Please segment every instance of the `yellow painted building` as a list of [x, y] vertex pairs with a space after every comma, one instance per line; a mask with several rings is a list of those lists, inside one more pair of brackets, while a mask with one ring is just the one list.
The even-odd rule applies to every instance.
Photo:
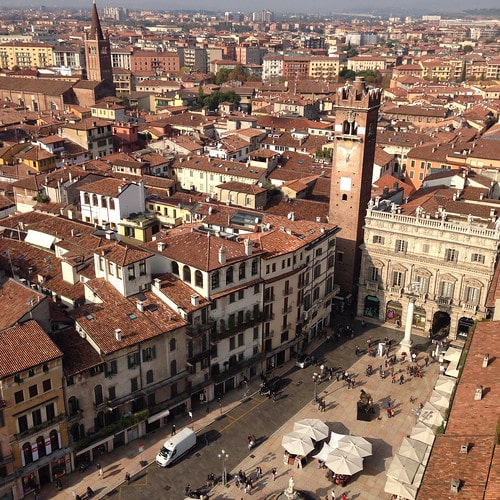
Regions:
[[17, 67], [21, 69], [34, 68], [38, 68], [48, 67], [53, 65], [53, 49], [52, 45], [45, 43], [11, 42], [0, 44], [0, 67], [7, 69], [13, 69]]
[[[68, 439], [65, 404], [62, 383], [63, 374], [62, 365], [62, 353], [36, 321], [31, 320], [0, 332], [1, 359], [0, 368], [0, 432], [0, 442], [2, 457], [7, 462], [1, 490], [6, 487], [13, 491], [23, 492], [20, 496], [27, 495], [38, 487], [51, 482], [58, 477], [70, 472], [71, 466], [67, 453]], [[22, 357], [19, 352], [19, 346], [23, 346]]]

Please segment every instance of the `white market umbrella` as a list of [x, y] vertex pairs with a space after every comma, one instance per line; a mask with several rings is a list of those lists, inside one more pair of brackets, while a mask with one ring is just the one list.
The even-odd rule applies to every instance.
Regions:
[[295, 455], [304, 456], [308, 455], [314, 448], [311, 438], [301, 433], [297, 432], [290, 432], [282, 437], [282, 445], [288, 453]]
[[388, 477], [384, 489], [385, 492], [396, 496], [401, 499], [412, 500], [416, 498], [417, 491], [417, 487], [400, 482], [394, 479], [395, 478]]
[[328, 455], [325, 465], [331, 470], [337, 474], [346, 475], [352, 475], [362, 470], [363, 468], [363, 459], [358, 456], [336, 449]]
[[331, 432], [329, 441], [328, 442], [328, 443], [332, 448], [336, 448], [339, 440], [344, 437], [346, 437], [346, 435], [333, 432]]
[[316, 441], [320, 441], [328, 438], [330, 431], [329, 427], [322, 421], [318, 419], [304, 419], [294, 423], [293, 430], [295, 432], [299, 432], [304, 434]]
[[335, 449], [327, 443], [325, 442], [322, 447], [321, 451], [317, 454], [312, 457], [318, 460], [319, 460], [324, 463], [327, 459], [329, 454]]
[[434, 390], [429, 401], [431, 404], [439, 408], [447, 409], [449, 407], [450, 401], [450, 395], [445, 394], [440, 392], [436, 390]]
[[434, 389], [442, 393], [451, 395], [453, 391], [456, 381], [455, 379], [451, 378], [448, 377], [444, 375], [440, 375], [437, 380]]
[[362, 458], [372, 455], [372, 444], [364, 438], [356, 436], [345, 436], [338, 441], [337, 445], [337, 449], [351, 453], [358, 456]]
[[410, 436], [413, 439], [420, 441], [429, 445], [433, 444], [435, 438], [435, 434], [433, 430], [423, 422], [417, 422], [411, 431]]
[[405, 437], [398, 451], [398, 455], [403, 456], [422, 463], [430, 447], [427, 444], [412, 438]]
[[392, 478], [400, 482], [403, 482], [407, 484], [412, 484], [414, 478], [416, 474], [420, 464], [416, 461], [406, 457], [396, 454], [393, 459], [387, 471], [387, 476]]
[[420, 421], [431, 427], [439, 427], [443, 423], [444, 419], [444, 410], [433, 405], [429, 402], [426, 402], [420, 412], [418, 419]]

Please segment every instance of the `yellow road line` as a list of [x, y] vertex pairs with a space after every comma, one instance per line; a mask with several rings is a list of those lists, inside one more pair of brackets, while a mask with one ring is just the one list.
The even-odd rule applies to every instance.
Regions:
[[254, 406], [246, 412], [238, 417], [237, 418], [231, 417], [233, 421], [219, 431], [221, 434], [230, 427], [253, 411], [261, 405], [267, 401], [267, 399], [264, 399], [264, 400]]

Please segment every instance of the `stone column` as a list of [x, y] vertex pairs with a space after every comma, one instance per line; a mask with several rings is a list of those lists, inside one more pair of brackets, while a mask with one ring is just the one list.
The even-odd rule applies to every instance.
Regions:
[[410, 356], [411, 346], [411, 337], [412, 323], [415, 303], [416, 297], [414, 296], [408, 296], [408, 305], [406, 319], [405, 324], [405, 328], [404, 337], [400, 344], [399, 352], [406, 352], [408, 356]]

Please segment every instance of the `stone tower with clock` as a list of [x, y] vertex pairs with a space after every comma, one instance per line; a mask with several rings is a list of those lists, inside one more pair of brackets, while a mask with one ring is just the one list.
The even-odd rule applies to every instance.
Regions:
[[370, 201], [376, 141], [378, 115], [381, 99], [381, 89], [368, 89], [362, 77], [356, 77], [354, 83], [338, 89], [335, 101], [335, 137], [329, 208], [329, 221], [340, 226], [342, 230], [338, 233], [335, 263], [335, 280], [344, 294], [355, 294], [358, 282], [361, 260], [361, 246], [363, 242], [363, 227], [367, 206]]
[[102, 82], [110, 89], [114, 89], [110, 42], [108, 36], [104, 36], [101, 26], [95, 1], [93, 0], [90, 32], [88, 33], [84, 42], [86, 66], [87, 80]]

